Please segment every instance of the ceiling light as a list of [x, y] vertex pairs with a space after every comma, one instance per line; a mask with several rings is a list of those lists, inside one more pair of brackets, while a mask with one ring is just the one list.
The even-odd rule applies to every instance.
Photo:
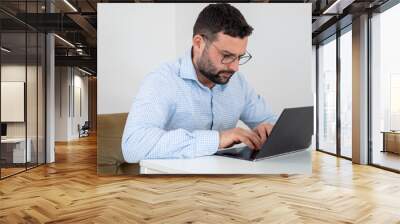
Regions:
[[64, 1], [74, 12], [78, 12], [78, 10], [69, 2], [67, 1], [69, 0], [64, 0]]
[[79, 48], [77, 48], [76, 51], [79, 55], [83, 55], [83, 49]]
[[339, 0], [337, 0], [325, 10], [324, 11], [322, 14], [326, 14], [331, 12], [329, 11], [332, 11], [332, 8], [333, 10], [335, 6], [336, 8], [337, 4], [341, 1]]
[[78, 67], [78, 71], [79, 70], [84, 73], [90, 76], [92, 76], [92, 74], [87, 71], [82, 69]]
[[3, 51], [7, 53], [10, 53], [12, 51], [4, 47], [1, 47], [1, 51]]
[[343, 9], [344, 9], [354, 2], [354, 0], [337, 0], [327, 8], [322, 14], [339, 14], [343, 13]]
[[75, 48], [75, 45], [74, 45], [65, 39], [60, 36], [56, 34], [53, 35], [68, 45], [74, 48]]

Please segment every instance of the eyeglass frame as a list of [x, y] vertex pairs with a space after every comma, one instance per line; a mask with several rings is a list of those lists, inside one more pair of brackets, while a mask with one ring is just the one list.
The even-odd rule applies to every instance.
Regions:
[[[229, 55], [227, 55], [221, 52], [224, 50], [222, 50], [218, 47], [212, 42], [208, 42], [212, 45], [217, 49], [220, 55], [222, 55], [221, 64], [230, 64], [237, 60], [238, 60], [240, 66], [245, 64], [252, 59], [252, 55], [246, 50], [246, 54], [237, 56]], [[206, 34], [200, 34], [200, 36], [201, 36], [208, 41], [210, 41]], [[248, 60], [243, 63], [240, 63], [240, 60], [245, 57], [248, 57]], [[233, 59], [228, 62], [223, 62], [229, 57], [234, 57]]]

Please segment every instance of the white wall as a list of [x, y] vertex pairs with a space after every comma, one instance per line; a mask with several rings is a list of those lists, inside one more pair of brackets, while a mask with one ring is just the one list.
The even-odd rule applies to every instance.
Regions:
[[[182, 55], [191, 47], [192, 29], [200, 10], [208, 4], [148, 4], [111, 4], [98, 4], [98, 114], [128, 112], [141, 80], [144, 76], [164, 62], [173, 60]], [[312, 73], [311, 20], [311, 4], [281, 4], [248, 3], [244, 4], [233, 4], [242, 12], [249, 24], [253, 26], [255, 30], [249, 39], [248, 51], [253, 55], [252, 61], [240, 68], [254, 88], [269, 101], [276, 113], [287, 107], [313, 105], [313, 93], [314, 89]]]
[[[56, 67], [55, 74], [56, 72], [55, 87], [55, 141], [67, 141], [79, 138], [78, 137], [78, 124], [83, 125], [84, 122], [88, 120], [88, 87], [87, 76], [85, 76], [77, 69], [69, 67]], [[82, 114], [80, 114], [77, 105], [82, 105]], [[77, 97], [79, 95], [78, 90], [80, 89], [81, 98]]]
[[82, 73], [76, 70], [75, 69], [74, 80], [74, 84], [73, 82], [74, 88], [74, 106], [73, 110], [75, 110], [73, 114], [72, 113], [71, 128], [72, 126], [71, 134], [73, 138], [77, 138], [79, 137], [79, 133], [77, 128], [78, 124], [83, 125], [85, 121], [88, 121], [88, 77], [86, 76], [82, 76]]
[[55, 70], [55, 127], [55, 141], [68, 141], [68, 132], [67, 128], [68, 128], [67, 122], [68, 112], [68, 83], [69, 85], [68, 67], [56, 67]]
[[107, 4], [102, 3], [98, 5], [98, 54], [102, 54], [97, 57], [98, 65], [98, 114], [121, 112], [126, 112], [129, 110], [133, 97], [138, 89], [140, 80], [148, 73], [156, 68], [160, 63], [174, 59], [176, 55], [175, 28], [175, 9], [174, 4]]

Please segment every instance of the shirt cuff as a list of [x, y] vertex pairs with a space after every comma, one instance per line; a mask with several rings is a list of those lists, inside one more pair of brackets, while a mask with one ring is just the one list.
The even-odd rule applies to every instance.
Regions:
[[212, 155], [216, 153], [218, 149], [219, 143], [219, 133], [218, 131], [210, 130], [198, 130], [193, 132], [195, 136], [196, 140], [196, 148], [195, 155], [196, 157], [208, 155]]

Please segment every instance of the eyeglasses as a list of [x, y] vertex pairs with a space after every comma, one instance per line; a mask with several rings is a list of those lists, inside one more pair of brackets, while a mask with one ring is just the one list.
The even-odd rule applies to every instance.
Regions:
[[[252, 57], [252, 56], [247, 50], [245, 55], [236, 56], [232, 54], [223, 53], [223, 51], [213, 43], [212, 42], [208, 42], [216, 48], [223, 57], [222, 56], [221, 63], [224, 64], [228, 64], [232, 63], [238, 59], [239, 63], [239, 65], [242, 65], [248, 62]], [[205, 40], [209, 41], [209, 39], [205, 34], [201, 35]]]

